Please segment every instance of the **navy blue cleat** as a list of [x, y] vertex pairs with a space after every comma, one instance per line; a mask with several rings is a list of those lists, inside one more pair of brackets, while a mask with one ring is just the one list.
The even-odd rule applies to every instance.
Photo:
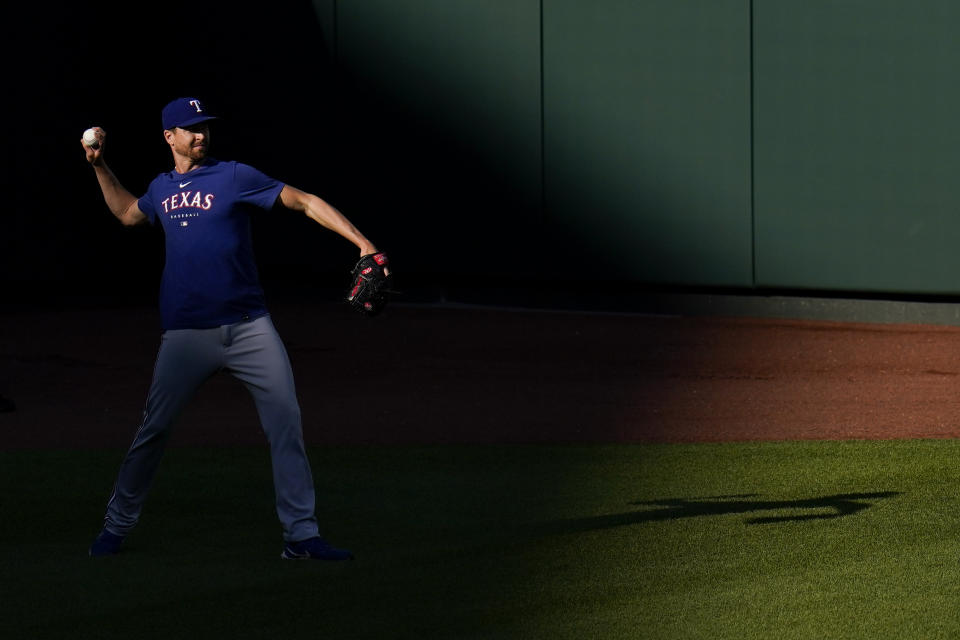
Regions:
[[121, 545], [125, 538], [114, 534], [104, 528], [94, 541], [89, 550], [90, 557], [98, 557], [114, 555], [118, 553]]
[[302, 541], [285, 543], [281, 558], [289, 560], [304, 560], [311, 559], [333, 561], [353, 560], [353, 554], [349, 551], [332, 547], [327, 541], [320, 537], [315, 537]]

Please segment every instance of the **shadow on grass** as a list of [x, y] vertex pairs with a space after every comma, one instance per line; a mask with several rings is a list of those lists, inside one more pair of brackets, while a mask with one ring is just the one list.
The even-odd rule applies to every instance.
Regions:
[[571, 519], [554, 523], [550, 527], [554, 532], [573, 533], [642, 523], [700, 517], [740, 514], [771, 513], [748, 518], [746, 523], [751, 525], [840, 518], [853, 515], [871, 507], [878, 500], [898, 496], [900, 492], [884, 492], [839, 494], [808, 499], [788, 500], [761, 500], [757, 494], [742, 494], [690, 499], [677, 498], [631, 503], [641, 506], [654, 508], [601, 516]]

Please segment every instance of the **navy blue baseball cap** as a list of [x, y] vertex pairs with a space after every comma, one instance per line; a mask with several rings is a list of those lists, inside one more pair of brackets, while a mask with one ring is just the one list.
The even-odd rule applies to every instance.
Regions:
[[163, 108], [162, 115], [163, 129], [168, 130], [177, 127], [185, 127], [217, 118], [209, 114], [198, 98], [182, 97], [172, 101]]

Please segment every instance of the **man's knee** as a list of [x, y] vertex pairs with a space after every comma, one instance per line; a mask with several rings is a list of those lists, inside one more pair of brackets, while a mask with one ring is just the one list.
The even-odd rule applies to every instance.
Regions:
[[295, 400], [282, 403], [271, 403], [260, 411], [260, 415], [263, 428], [269, 438], [280, 437], [288, 437], [292, 434], [299, 435], [302, 430], [302, 423], [301, 412], [298, 404]]

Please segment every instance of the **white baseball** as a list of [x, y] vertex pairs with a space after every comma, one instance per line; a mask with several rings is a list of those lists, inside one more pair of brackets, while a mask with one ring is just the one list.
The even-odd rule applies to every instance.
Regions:
[[95, 149], [99, 147], [99, 139], [96, 132], [93, 128], [89, 128], [84, 131], [82, 138], [84, 143], [88, 146]]

